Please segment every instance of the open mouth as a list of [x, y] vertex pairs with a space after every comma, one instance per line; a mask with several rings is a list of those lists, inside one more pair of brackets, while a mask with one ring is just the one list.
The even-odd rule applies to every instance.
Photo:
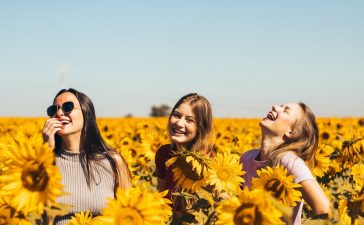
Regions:
[[186, 132], [182, 130], [174, 128], [173, 129], [173, 133], [176, 135], [184, 135]]
[[69, 125], [67, 124], [71, 124], [72, 123], [68, 120], [62, 119], [64, 120], [59, 120], [62, 124], [64, 126]]
[[275, 121], [277, 118], [271, 110], [267, 115], [266, 118], [272, 121]]

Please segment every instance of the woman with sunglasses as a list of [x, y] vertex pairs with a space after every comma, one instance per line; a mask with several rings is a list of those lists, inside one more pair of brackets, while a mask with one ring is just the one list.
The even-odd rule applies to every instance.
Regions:
[[90, 210], [93, 216], [99, 215], [106, 202], [106, 197], [115, 197], [115, 192], [118, 187], [125, 188], [131, 187], [130, 172], [125, 161], [121, 155], [107, 145], [103, 139], [97, 126], [94, 107], [90, 99], [84, 94], [74, 89], [62, 89], [55, 97], [52, 105], [47, 110], [47, 114], [51, 118], [47, 120], [43, 129], [43, 138], [54, 150], [56, 157], [55, 163], [59, 168], [62, 175], [62, 182], [64, 186], [64, 191], [71, 194], [62, 196], [58, 200], [59, 203], [67, 204], [73, 206], [71, 210], [67, 215], [61, 216], [55, 218], [55, 224], [66, 224], [73, 214], [82, 211]]

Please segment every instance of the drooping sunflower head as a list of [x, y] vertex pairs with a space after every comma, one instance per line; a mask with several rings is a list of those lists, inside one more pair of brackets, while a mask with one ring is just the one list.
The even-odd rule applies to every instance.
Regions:
[[301, 196], [302, 196], [301, 192], [297, 190], [302, 185], [293, 183], [294, 175], [287, 175], [287, 169], [283, 166], [282, 166], [272, 168], [270, 167], [263, 168], [257, 171], [258, 178], [253, 178], [252, 185], [253, 189], [262, 189], [269, 192], [274, 197], [280, 201], [287, 205], [294, 206], [296, 205], [296, 203], [301, 201]]
[[218, 206], [216, 210], [218, 215], [217, 218], [216, 225], [263, 225], [284, 224], [280, 219], [282, 215], [280, 211], [278, 210], [267, 200], [265, 191], [260, 190], [256, 190], [250, 191], [246, 188], [239, 193], [238, 197], [233, 197], [230, 199], [224, 201]]
[[359, 224], [354, 222], [360, 218], [360, 217], [363, 218], [364, 216], [364, 195], [360, 195], [362, 196], [352, 196], [352, 200], [340, 195], [338, 203], [338, 208], [339, 216], [341, 221], [346, 222], [346, 224]]
[[189, 151], [185, 149], [177, 152], [174, 152], [174, 156], [166, 162], [166, 166], [168, 167], [173, 165], [173, 178], [177, 185], [179, 185], [182, 189], [182, 190], [194, 192], [200, 190], [206, 183], [209, 159], [205, 156], [201, 155], [200, 153], [194, 152]]
[[237, 192], [240, 186], [245, 180], [241, 177], [246, 173], [242, 170], [242, 166], [239, 162], [239, 158], [229, 153], [226, 152], [222, 154], [218, 153], [217, 155], [209, 164], [210, 169], [208, 171], [209, 174], [207, 183], [214, 186], [217, 191], [222, 192], [227, 192], [231, 197], [233, 192]]
[[107, 205], [107, 207], [102, 210], [102, 216], [98, 217], [98, 223], [103, 224], [130, 225], [157, 225], [166, 224], [172, 214], [172, 210], [169, 204], [171, 203], [168, 199], [164, 198], [167, 192], [163, 192], [159, 193], [150, 191], [144, 188], [137, 187], [135, 188], [131, 188], [124, 190], [120, 188], [117, 190], [116, 199], [109, 198]]
[[364, 159], [364, 138], [358, 138], [351, 141], [347, 141], [343, 142], [342, 148], [340, 154], [343, 163], [345, 168], [349, 168], [360, 161]]
[[30, 212], [42, 213], [44, 206], [49, 206], [55, 202], [56, 198], [62, 194], [61, 176], [57, 167], [53, 165], [54, 155], [51, 149], [46, 145], [31, 139], [19, 139], [11, 145], [9, 147], [12, 153], [7, 164], [7, 168], [1, 176], [0, 194], [10, 197], [9, 204], [18, 211], [23, 211], [26, 215]]

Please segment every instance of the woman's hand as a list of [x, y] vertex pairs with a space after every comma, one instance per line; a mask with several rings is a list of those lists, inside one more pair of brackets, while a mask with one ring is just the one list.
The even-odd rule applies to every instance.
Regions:
[[53, 148], [55, 145], [55, 136], [56, 132], [62, 129], [62, 123], [55, 118], [51, 118], [47, 120], [44, 126], [42, 132], [44, 144], [46, 142], [48, 142], [49, 146]]

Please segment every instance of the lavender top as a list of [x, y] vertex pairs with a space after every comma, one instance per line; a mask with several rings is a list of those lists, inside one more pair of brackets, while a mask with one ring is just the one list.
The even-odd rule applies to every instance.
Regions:
[[[312, 174], [306, 163], [299, 157], [292, 152], [285, 153], [280, 162], [288, 171], [288, 175], [295, 175], [294, 183], [299, 183], [305, 180], [315, 179]], [[246, 173], [244, 176], [245, 181], [244, 186], [251, 187], [252, 178], [257, 177], [257, 170], [267, 166], [268, 165], [267, 161], [260, 161], [256, 160], [257, 156], [259, 155], [260, 151], [259, 149], [254, 149], [246, 152], [241, 156], [240, 161], [243, 165], [243, 169]], [[304, 200], [303, 200], [295, 206], [294, 209], [293, 219], [294, 225], [298, 225], [301, 224], [301, 217]]]

